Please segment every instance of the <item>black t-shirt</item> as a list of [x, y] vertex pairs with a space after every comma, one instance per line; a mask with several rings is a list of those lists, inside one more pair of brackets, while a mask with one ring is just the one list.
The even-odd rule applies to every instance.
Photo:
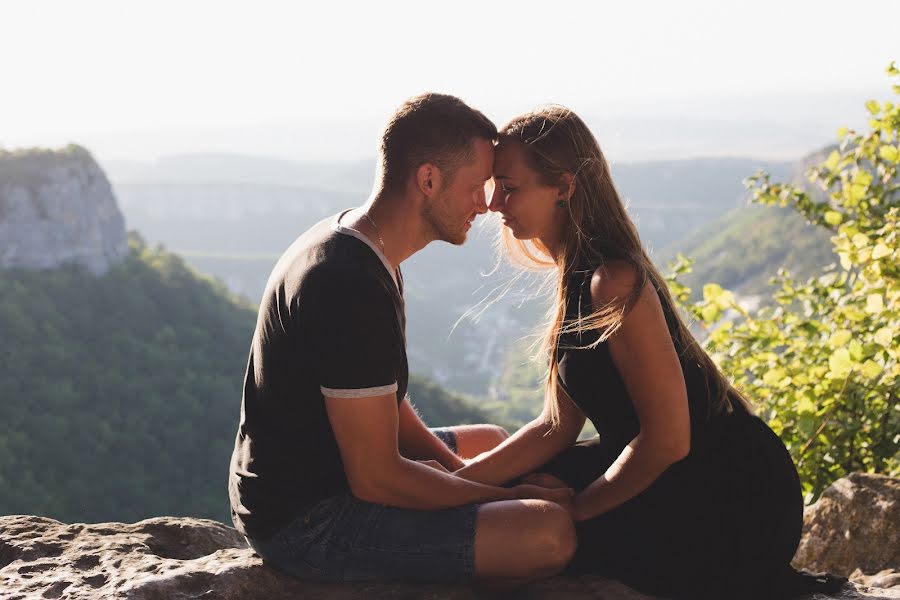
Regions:
[[408, 369], [405, 345], [405, 317], [400, 273], [395, 273], [379, 250], [360, 233], [341, 227], [339, 214], [317, 224], [296, 240], [275, 265], [262, 298], [245, 379], [239, 426], [230, 465], [229, 492], [233, 522], [238, 531], [252, 538], [266, 539], [302, 513], [306, 507], [322, 499], [349, 490], [339, 451], [326, 411], [323, 396], [353, 399], [397, 392], [398, 403], [407, 395]]

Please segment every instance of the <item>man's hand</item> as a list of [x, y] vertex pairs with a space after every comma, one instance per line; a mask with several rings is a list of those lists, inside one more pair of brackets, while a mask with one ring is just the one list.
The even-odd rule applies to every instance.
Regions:
[[569, 494], [558, 499], [550, 498], [541, 498], [543, 499], [552, 500], [564, 508], [569, 514], [574, 516], [574, 491], [568, 487], [566, 483], [554, 476], [547, 473], [533, 473], [523, 477], [522, 480], [525, 485], [532, 486], [554, 492], [565, 490]]
[[532, 473], [522, 477], [522, 481], [527, 484], [535, 485], [548, 488], [558, 488], [569, 487], [566, 483], [560, 479], [548, 473]]
[[572, 489], [567, 487], [563, 488], [550, 488], [529, 484], [521, 484], [511, 488], [518, 499], [537, 499], [551, 501], [563, 505], [566, 503], [571, 503], [574, 493]]

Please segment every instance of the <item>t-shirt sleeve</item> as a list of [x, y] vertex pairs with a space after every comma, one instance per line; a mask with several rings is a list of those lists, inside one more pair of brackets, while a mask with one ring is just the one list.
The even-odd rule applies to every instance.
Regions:
[[397, 321], [396, 309], [391, 294], [377, 280], [364, 279], [355, 281], [331, 281], [322, 285], [314, 313], [305, 315], [312, 321], [312, 328], [317, 331], [317, 346], [314, 350], [321, 392], [326, 396], [336, 398], [360, 398], [396, 393], [398, 389], [397, 375], [404, 342]]

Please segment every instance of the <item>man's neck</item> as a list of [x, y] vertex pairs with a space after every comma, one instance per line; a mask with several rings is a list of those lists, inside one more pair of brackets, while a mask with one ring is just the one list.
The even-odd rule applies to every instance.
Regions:
[[427, 245], [432, 240], [425, 238], [424, 225], [413, 203], [401, 197], [394, 197], [383, 194], [376, 194], [362, 207], [351, 212], [342, 220], [343, 224], [357, 230], [370, 239], [375, 246], [380, 248], [388, 261], [395, 269], [405, 260]]

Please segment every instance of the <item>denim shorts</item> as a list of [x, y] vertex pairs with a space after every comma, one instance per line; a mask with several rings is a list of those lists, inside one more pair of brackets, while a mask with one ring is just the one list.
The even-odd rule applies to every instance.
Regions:
[[456, 433], [451, 428], [443, 427], [436, 427], [429, 430], [444, 443], [452, 452], [456, 453], [458, 452]]
[[471, 504], [449, 509], [430, 511], [404, 509], [366, 502], [346, 493], [325, 499], [315, 504], [287, 526], [264, 542], [247, 538], [251, 546], [266, 563], [299, 579], [333, 582], [350, 581], [463, 581], [473, 579], [475, 574], [474, 549], [478, 504]]

